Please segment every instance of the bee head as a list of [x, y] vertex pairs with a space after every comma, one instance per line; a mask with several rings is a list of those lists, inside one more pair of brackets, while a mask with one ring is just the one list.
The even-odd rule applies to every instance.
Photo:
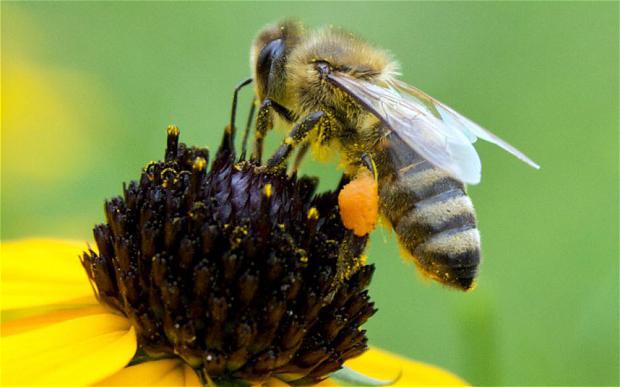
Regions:
[[297, 100], [305, 110], [313, 110], [318, 109], [322, 106], [331, 106], [337, 108], [342, 105], [342, 93], [335, 87], [326, 81], [327, 75], [334, 73], [346, 74], [353, 78], [374, 82], [381, 82], [393, 76], [397, 70], [397, 65], [388, 52], [373, 46], [352, 34], [336, 27], [324, 27], [307, 33], [287, 58], [287, 89], [292, 93], [296, 93], [291, 99]]
[[251, 51], [251, 67], [255, 81], [256, 94], [260, 101], [268, 97], [274, 101], [281, 102], [285, 90], [286, 76], [286, 65], [287, 57], [290, 51], [296, 44], [299, 40], [303, 28], [300, 23], [291, 21], [287, 21], [274, 25], [270, 25], [261, 30], [253, 43]]

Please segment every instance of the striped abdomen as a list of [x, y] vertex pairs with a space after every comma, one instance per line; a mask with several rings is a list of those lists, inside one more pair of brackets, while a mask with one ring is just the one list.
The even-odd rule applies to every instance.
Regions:
[[401, 246], [412, 256], [424, 274], [447, 285], [465, 290], [471, 288], [480, 262], [480, 239], [476, 224], [475, 212], [471, 201], [465, 192], [464, 185], [417, 155], [412, 155], [408, 166], [383, 174], [380, 179], [380, 198], [382, 214], [387, 218], [398, 236]]

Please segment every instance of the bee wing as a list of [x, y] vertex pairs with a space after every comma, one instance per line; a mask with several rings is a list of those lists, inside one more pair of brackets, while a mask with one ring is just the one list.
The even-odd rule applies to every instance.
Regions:
[[[338, 73], [329, 73], [328, 78], [341, 89], [349, 94], [377, 117], [412, 150], [436, 166], [446, 171], [458, 179], [466, 183], [475, 184], [480, 181], [480, 160], [470, 140], [462, 131], [453, 129], [441, 120], [438, 113], [433, 115], [432, 105], [426, 105], [421, 101], [411, 96], [401, 93], [393, 86], [384, 87], [377, 84]], [[404, 152], [402, 148], [392, 150], [398, 152]]]
[[461, 115], [450, 107], [431, 97], [415, 87], [398, 80], [392, 82], [397, 89], [404, 92], [413, 98], [418, 100], [425, 105], [432, 106], [439, 115], [441, 119], [449, 126], [461, 131], [474, 142], [479, 138], [497, 145], [534, 168], [539, 169], [539, 165], [513, 146], [469, 119]]
[[397, 80], [388, 81], [386, 87], [339, 73], [330, 73], [328, 76], [331, 81], [358, 101], [376, 116], [409, 146], [427, 160], [465, 183], [476, 184], [480, 181], [481, 163], [476, 151], [472, 144], [479, 137], [497, 144], [533, 166], [538, 166], [516, 149], [448, 107], [415, 88]]

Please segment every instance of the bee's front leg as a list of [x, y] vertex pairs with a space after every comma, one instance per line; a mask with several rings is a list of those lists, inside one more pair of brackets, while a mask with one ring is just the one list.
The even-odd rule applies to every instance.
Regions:
[[259, 108], [256, 120], [256, 127], [254, 151], [251, 159], [259, 163], [262, 161], [263, 146], [264, 138], [268, 130], [273, 128], [273, 114], [274, 112], [283, 118], [287, 121], [292, 122], [293, 120], [293, 115], [289, 110], [268, 98], [261, 103]]
[[269, 99], [265, 99], [260, 105], [256, 119], [256, 127], [254, 147], [254, 151], [252, 157], [253, 160], [260, 163], [262, 159], [263, 145], [264, 138], [268, 130], [269, 130], [273, 127], [272, 106], [272, 101]]
[[308, 142], [304, 142], [299, 149], [296, 156], [291, 169], [288, 175], [292, 175], [298, 171], [299, 167], [309, 148], [309, 144]]
[[320, 111], [309, 114], [296, 125], [292, 129], [272, 157], [268, 160], [267, 165], [268, 168], [278, 168], [285, 164], [293, 149], [306, 138], [309, 132], [316, 127], [320, 120], [324, 117], [325, 113]]

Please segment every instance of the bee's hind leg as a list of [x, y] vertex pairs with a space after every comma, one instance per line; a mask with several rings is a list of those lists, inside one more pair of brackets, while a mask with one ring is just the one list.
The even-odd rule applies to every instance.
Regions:
[[294, 148], [305, 139], [310, 131], [317, 126], [320, 120], [324, 117], [325, 113], [320, 111], [309, 114], [296, 125], [292, 129], [271, 158], [267, 162], [267, 168], [279, 168], [284, 165]]
[[[376, 165], [369, 153], [363, 152], [360, 156], [360, 162], [361, 166], [365, 167], [372, 175], [375, 181], [377, 181], [378, 177]], [[352, 178], [353, 177], [348, 174], [344, 172], [337, 186], [336, 191], [342, 190], [344, 186], [351, 182]]]
[[372, 157], [369, 153], [363, 152], [360, 157], [362, 165], [364, 165], [372, 174], [376, 182], [378, 179], [378, 177], [376, 165]]

